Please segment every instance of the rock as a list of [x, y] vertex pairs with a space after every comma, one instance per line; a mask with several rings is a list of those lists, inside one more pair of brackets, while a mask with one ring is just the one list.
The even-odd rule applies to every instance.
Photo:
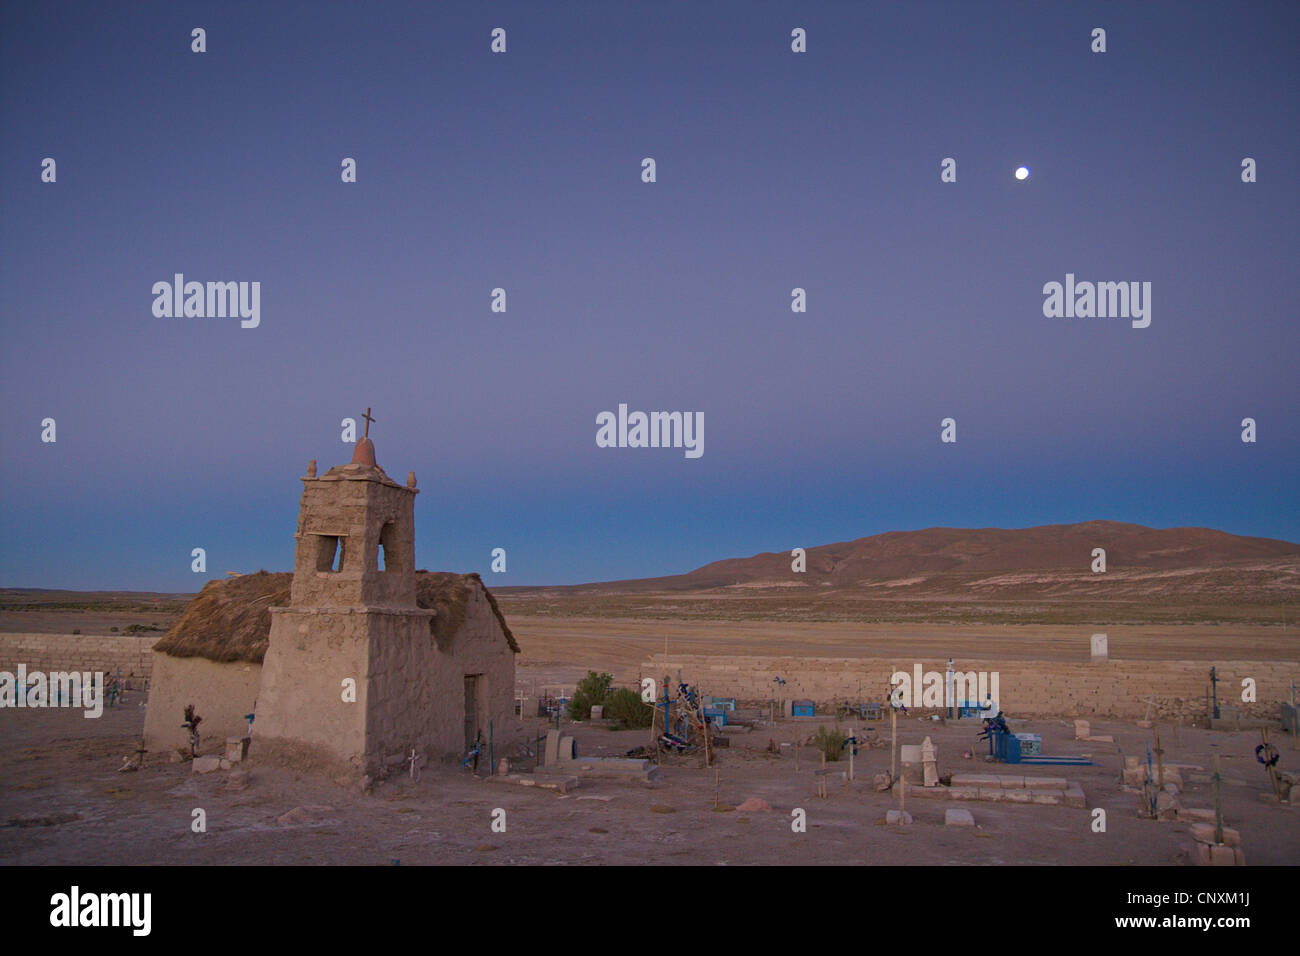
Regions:
[[230, 770], [234, 765], [232, 761], [226, 758], [222, 758], [219, 763], [220, 769], [225, 770]]
[[251, 782], [250, 772], [241, 770], [230, 773], [225, 782], [225, 789], [235, 791], [247, 789]]
[[947, 809], [945, 812], [945, 826], [972, 827], [976, 824], [970, 811], [963, 809]]
[[496, 773], [499, 775], [508, 775], [510, 766], [508, 759], [504, 757], [498, 761]]
[[878, 773], [873, 776], [873, 788], [877, 791], [884, 792], [889, 790], [892, 784], [888, 773]]
[[169, 753], [169, 763], [180, 763], [186, 761], [186, 756], [178, 751], [174, 750]]
[[746, 800], [735, 808], [737, 812], [767, 812], [773, 810], [768, 802], [759, 798], [751, 797]]
[[1176, 819], [1178, 814], [1179, 804], [1175, 795], [1164, 791], [1157, 793], [1156, 802], [1156, 811], [1158, 819]]
[[592, 705], [590, 715], [590, 719], [594, 721], [599, 720], [603, 718], [603, 705]]
[[277, 823], [283, 826], [298, 825], [315, 822], [325, 817], [333, 811], [333, 807], [320, 805], [307, 805], [297, 807], [277, 818]]
[[912, 814], [899, 810], [888, 810], [885, 821], [887, 825], [910, 825], [913, 821]]
[[1090, 721], [1077, 719], [1074, 722], [1076, 740], [1090, 740]]
[[215, 755], [207, 755], [205, 756], [195, 757], [192, 764], [192, 772], [203, 774], [214, 772], [220, 769], [221, 758]]

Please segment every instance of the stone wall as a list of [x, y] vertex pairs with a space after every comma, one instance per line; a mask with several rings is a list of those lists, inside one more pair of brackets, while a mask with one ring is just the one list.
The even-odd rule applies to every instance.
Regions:
[[[1107, 662], [1015, 661], [955, 661], [956, 670], [998, 672], [1001, 709], [1014, 716], [1106, 717], [1142, 720], [1147, 708], [1144, 698], [1155, 696], [1158, 716], [1163, 718], [1205, 716], [1211, 662], [1112, 660]], [[765, 705], [777, 694], [776, 675], [787, 681], [780, 695], [783, 699], [812, 699], [819, 712], [832, 712], [836, 700], [884, 701], [890, 676], [895, 670], [912, 673], [917, 662], [923, 671], [946, 672], [947, 659], [819, 658], [680, 655], [657, 655], [641, 666], [641, 674], [660, 683], [665, 675], [698, 685], [704, 695], [736, 698], [747, 705]], [[1218, 661], [1217, 666], [1219, 703], [1239, 708], [1244, 715], [1277, 717], [1280, 703], [1289, 699], [1289, 683], [1300, 683], [1300, 662]], [[1241, 702], [1243, 677], [1255, 680], [1257, 703]]]
[[162, 636], [161, 632], [144, 635], [86, 635], [39, 633], [0, 633], [0, 671], [15, 672], [18, 664], [25, 664], [28, 671], [80, 671], [103, 672], [108, 677], [119, 671], [125, 683], [133, 689], [143, 689], [151, 677], [153, 666], [151, 648]]

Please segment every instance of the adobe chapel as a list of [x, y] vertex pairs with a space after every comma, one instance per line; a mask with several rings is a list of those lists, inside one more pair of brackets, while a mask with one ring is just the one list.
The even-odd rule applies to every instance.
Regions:
[[425, 761], [459, 756], [513, 718], [515, 655], [520, 650], [493, 596], [477, 574], [432, 573], [414, 568], [414, 502], [418, 491], [413, 471], [400, 486], [377, 464], [367, 422], [366, 436], [357, 441], [351, 461], [317, 476], [313, 460], [303, 480], [293, 574], [263, 572], [210, 581], [153, 649], [153, 673], [145, 724], [145, 746], [154, 751], [189, 747], [184, 708], [194, 705], [204, 752], [251, 733], [249, 758], [377, 779], [405, 768], [413, 750]]

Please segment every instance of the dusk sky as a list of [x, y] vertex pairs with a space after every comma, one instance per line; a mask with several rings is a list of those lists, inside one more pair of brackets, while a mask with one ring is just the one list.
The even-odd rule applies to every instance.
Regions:
[[[309, 458], [326, 468], [350, 460], [339, 422], [373, 408], [377, 462], [398, 482], [417, 472], [417, 567], [481, 572], [489, 585], [558, 584], [679, 573], [717, 559], [931, 526], [1014, 527], [1104, 519], [1300, 540], [1300, 319], [1298, 3], [657, 2], [95, 4], [6, 2], [0, 15], [0, 586], [192, 591], [228, 571], [291, 570], [299, 498]], [[238, 318], [155, 317], [153, 285], [179, 273], [189, 281], [260, 282], [260, 325], [242, 329]], [[597, 414], [630, 408], [704, 413], [704, 450], [596, 447]], [[1151, 283], [1151, 320], [1045, 317], [1043, 286], [1076, 281]], [[507, 549], [508, 574], [488, 573], [495, 547]], [[207, 574], [190, 572], [192, 548], [207, 549]], [[956, 419], [957, 442], [939, 441], [943, 418]], [[807, 53], [791, 52], [793, 28], [807, 30]], [[341, 182], [343, 157], [356, 159], [357, 182]], [[791, 312], [793, 288], [806, 289], [807, 312]], [[206, 53], [191, 52], [193, 28], [206, 29]], [[1243, 158], [1256, 160], [1258, 182], [1242, 182]], [[490, 52], [495, 27], [506, 30], [506, 53]], [[1106, 53], [1090, 51], [1095, 27], [1106, 29]], [[956, 159], [957, 182], [940, 182], [946, 157]], [[1257, 421], [1257, 442], [1240, 440], [1245, 417]], [[490, 311], [496, 287], [506, 289], [507, 312]], [[643, 158], [656, 160], [656, 182], [642, 182]], [[56, 420], [56, 442], [42, 442], [43, 419]], [[45, 157], [56, 160], [56, 182], [41, 181]]]

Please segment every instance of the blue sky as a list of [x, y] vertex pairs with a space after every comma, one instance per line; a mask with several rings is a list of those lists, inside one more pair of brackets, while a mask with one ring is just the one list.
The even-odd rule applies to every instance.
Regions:
[[[1015, 527], [1100, 518], [1300, 540], [1296, 277], [1297, 88], [1295, 4], [925, 3], [555, 3], [6, 5], [0, 15], [0, 444], [0, 585], [191, 590], [227, 570], [290, 569], [301, 474], [349, 460], [339, 423], [373, 406], [378, 460], [396, 479], [417, 471], [417, 566], [485, 573], [495, 585], [579, 582], [675, 573], [721, 558], [927, 526]], [[1152, 282], [1152, 322], [1044, 318], [1042, 286], [1069, 273], [1081, 280]], [[596, 447], [596, 415], [618, 407], [704, 412], [706, 452]], [[260, 281], [262, 322], [153, 316], [151, 286], [179, 272], [194, 281]], [[507, 548], [508, 574], [487, 575], [494, 547]], [[191, 548], [207, 549], [209, 575], [190, 573]], [[957, 443], [940, 443], [940, 419], [957, 419]], [[341, 158], [357, 159], [358, 182], [340, 182]], [[792, 28], [806, 28], [808, 53], [790, 52]], [[489, 52], [492, 28], [507, 30], [507, 53]], [[792, 288], [807, 289], [808, 312], [791, 313]], [[957, 183], [939, 182], [944, 157], [957, 159]], [[1090, 32], [1107, 29], [1107, 53], [1090, 53]], [[1240, 182], [1245, 156], [1257, 159], [1258, 183]], [[494, 287], [507, 289], [507, 313], [489, 311]], [[190, 52], [193, 27], [207, 30], [207, 53]], [[1259, 423], [1255, 445], [1239, 440], [1245, 416]], [[57, 160], [57, 183], [41, 183], [42, 158]], [[57, 420], [57, 443], [40, 441], [43, 418]], [[656, 158], [657, 183], [640, 181], [645, 156]]]

